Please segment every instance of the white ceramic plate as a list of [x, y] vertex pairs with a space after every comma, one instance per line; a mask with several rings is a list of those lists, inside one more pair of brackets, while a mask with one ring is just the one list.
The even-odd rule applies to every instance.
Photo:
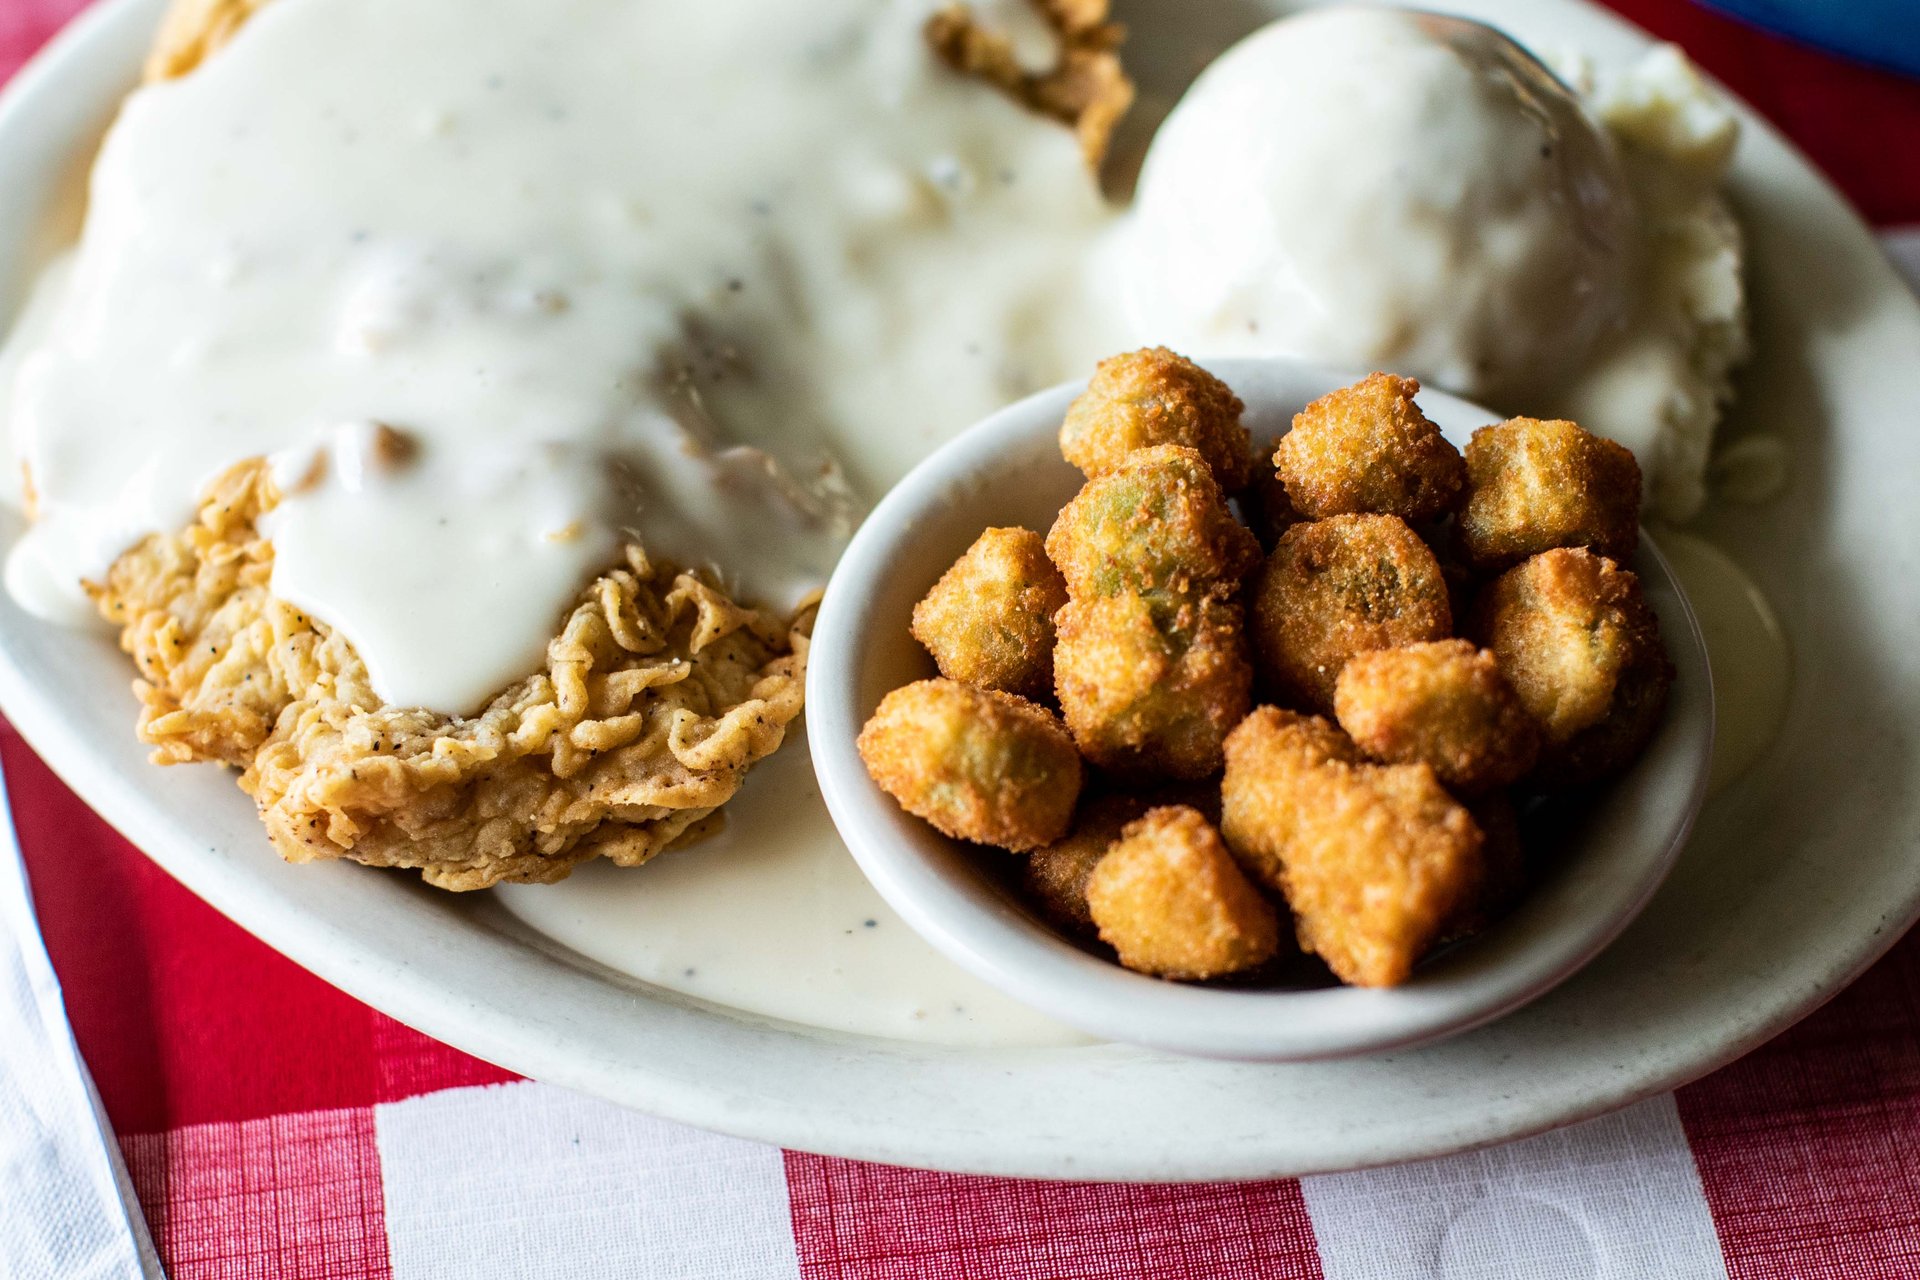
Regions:
[[[1780, 434], [1797, 470], [1782, 503], [1715, 514], [1703, 531], [1732, 551], [1777, 605], [1796, 645], [1798, 674], [1783, 737], [1750, 774], [1710, 803], [1672, 877], [1632, 928], [1574, 979], [1516, 1014], [1435, 1047], [1322, 1065], [1255, 1066], [1195, 1061], [1115, 1046], [969, 1051], [812, 1031], [741, 1016], [644, 986], [577, 960], [516, 923], [487, 898], [454, 898], [348, 865], [284, 866], [265, 848], [249, 805], [219, 770], [153, 770], [131, 734], [126, 664], [108, 642], [43, 627], [0, 598], [0, 706], [71, 785], [180, 880], [272, 945], [358, 997], [433, 1035], [519, 1071], [669, 1117], [801, 1148], [960, 1170], [1050, 1176], [1158, 1179], [1294, 1174], [1439, 1154], [1576, 1121], [1676, 1085], [1728, 1061], [1814, 1008], [1889, 946], [1920, 911], [1920, 584], [1919, 435], [1905, 377], [1920, 354], [1920, 314], [1865, 230], [1834, 193], [1757, 118], [1750, 118], [1732, 183], [1751, 236], [1759, 348], [1732, 429]], [[163, 0], [110, 0], [13, 85], [0, 116], [0, 315], [15, 307], [55, 187], [131, 80]], [[1197, 69], [1207, 52], [1289, 6], [1264, 0], [1121, 0], [1149, 103]], [[1535, 47], [1580, 46], [1604, 61], [1634, 57], [1646, 40], [1616, 19], [1571, 0], [1477, 0], [1451, 6], [1498, 22]]]
[[[841, 835], [871, 883], [917, 932], [970, 974], [1066, 1023], [1105, 1039], [1219, 1058], [1274, 1062], [1328, 1059], [1425, 1044], [1485, 1023], [1545, 993], [1600, 953], [1649, 901], [1682, 849], [1705, 793], [1713, 752], [1713, 698], [1704, 639], [1665, 559], [1646, 537], [1633, 561], [1678, 672], [1663, 726], [1631, 769], [1609, 783], [1578, 820], [1552, 836], [1543, 876], [1512, 914], [1482, 935], [1422, 962], [1408, 983], [1391, 991], [1286, 981], [1251, 989], [1162, 982], [1126, 970], [1071, 943], [1029, 909], [995, 870], [1010, 865], [1005, 855], [950, 839], [905, 812], [870, 779], [854, 746], [860, 728], [889, 690], [939, 673], [908, 631], [914, 604], [988, 525], [1018, 525], [1045, 531], [1085, 479], [1059, 455], [1060, 423], [1081, 382], [1041, 392], [995, 414], [940, 449], [894, 486], [845, 551], [820, 608], [808, 677], [809, 744], [821, 791]], [[1240, 396], [1255, 441], [1282, 435], [1307, 403], [1354, 380], [1352, 376], [1285, 360], [1213, 359], [1206, 364]], [[1423, 390], [1421, 408], [1457, 446], [1500, 415], [1448, 395]]]

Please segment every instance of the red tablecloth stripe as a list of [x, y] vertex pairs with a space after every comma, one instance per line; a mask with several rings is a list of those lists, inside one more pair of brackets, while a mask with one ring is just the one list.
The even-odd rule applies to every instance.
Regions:
[[992, 1276], [1070, 1276], [1077, 1280], [1199, 1280], [1226, 1275], [1278, 1280], [1320, 1280], [1323, 1271], [1298, 1181], [1183, 1186], [1029, 1182], [940, 1174], [789, 1152], [786, 1167], [795, 1238], [805, 1280], [977, 1280]]
[[296, 1275], [306, 1280], [387, 1280], [391, 1272], [372, 1108], [352, 1108], [194, 1126], [166, 1133], [132, 1135], [121, 1141], [128, 1168], [146, 1212], [150, 1233], [174, 1280], [275, 1280]]
[[518, 1078], [419, 1034], [333, 988], [236, 928], [131, 847], [57, 780], [8, 725], [0, 733], [0, 749], [47, 948], [63, 984], [71, 1023], [115, 1127], [121, 1133], [149, 1133], [209, 1122], [238, 1122], [302, 1111], [362, 1107], [453, 1086]]
[[22, 62], [65, 22], [90, 4], [93, 0], [0, 0], [0, 82], [4, 82]]
[[1856, 1280], [1868, 1276], [1920, 1277], [1920, 934], [1910, 935], [1864, 977], [1811, 1018], [1729, 1067], [1678, 1093], [1678, 1106], [1720, 1235], [1732, 1280]]
[[[1869, 221], [1886, 226], [1920, 219], [1920, 82], [1798, 45], [1682, 0], [1603, 0], [1609, 6], [1657, 36], [1680, 44], [1697, 62], [1765, 115], [1817, 163], [1862, 211]], [[1914, 22], [1920, 22], [1920, 4], [1916, 4]]]

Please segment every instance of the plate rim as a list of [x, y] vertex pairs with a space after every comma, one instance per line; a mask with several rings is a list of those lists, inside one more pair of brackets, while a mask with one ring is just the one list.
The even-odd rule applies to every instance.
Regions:
[[[339, 923], [293, 914], [278, 921], [249, 920], [242, 890], [221, 880], [222, 864], [183, 843], [132, 835], [155, 809], [76, 733], [62, 733], [61, 708], [51, 691], [36, 689], [0, 626], [0, 702], [23, 737], [90, 806], [175, 878], [250, 933], [353, 996], [459, 1048], [539, 1078], [703, 1128], [826, 1154], [990, 1175], [1152, 1181], [1264, 1178], [1362, 1167], [1485, 1147], [1590, 1118], [1679, 1086], [1734, 1060], [1816, 1009], [1879, 959], [1920, 914], [1920, 883], [1854, 947], [1829, 948], [1799, 976], [1808, 980], [1775, 1003], [1765, 1018], [1737, 1020], [1710, 1050], [1639, 1074], [1545, 1115], [1429, 1128], [1420, 1137], [1332, 1155], [1337, 1143], [1312, 1149], [1228, 1146], [1206, 1151], [1140, 1144], [1087, 1157], [1046, 1147], [1047, 1133], [1020, 1146], [934, 1124], [911, 1129], [894, 1120], [855, 1113], [829, 1116], [787, 1096], [734, 1094], [645, 1064], [610, 1062], [572, 1035], [528, 1036], [528, 1028], [447, 999], [428, 973], [383, 973], [371, 952], [338, 949]], [[57, 81], [68, 63], [149, 28], [164, 0], [107, 0], [86, 11], [13, 78], [0, 98], [0, 134], [29, 91]], [[720, 1038], [748, 1050], [771, 1043], [818, 1042], [820, 1066], [829, 1066], [860, 1038], [774, 1024], [710, 1009], [694, 1014]], [[1865, 226], [1820, 171], [1731, 93], [1748, 134], [1779, 148], [1891, 280], [1893, 271]], [[997, 1051], [1044, 1074], [1059, 1068], [1061, 1055], [1080, 1054], [1102, 1068], [1128, 1056], [1110, 1045], [1084, 1049]], [[1558, 0], [1559, 6], [1598, 20], [1645, 47], [1651, 40], [1625, 20], [1578, 0]], [[896, 1059], [937, 1067], [942, 1047], [889, 1043]], [[517, 962], [560, 966], [552, 957], [521, 946]], [[1908, 316], [1920, 327], [1920, 309], [1898, 284]], [[307, 867], [299, 874], [318, 877], [345, 867]], [[663, 1010], [684, 1003], [662, 998]]]

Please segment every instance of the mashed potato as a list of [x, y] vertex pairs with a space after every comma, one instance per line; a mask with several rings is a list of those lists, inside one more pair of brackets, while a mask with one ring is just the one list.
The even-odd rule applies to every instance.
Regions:
[[1750, 353], [1742, 234], [1723, 189], [1738, 137], [1739, 121], [1676, 47], [1663, 45], [1632, 66], [1603, 75], [1578, 58], [1558, 59], [1560, 72], [1581, 91], [1616, 140], [1640, 213], [1644, 246], [1636, 305], [1627, 328], [1600, 349], [1584, 373], [1541, 406], [1543, 411], [1575, 420], [1632, 448], [1646, 477], [1647, 510], [1674, 521], [1692, 517], [1706, 499], [1705, 480], [1715, 429], [1733, 393], [1732, 376]]
[[1142, 172], [1135, 212], [1115, 239], [1115, 266], [1138, 334], [1199, 356], [1283, 354], [1356, 370], [1390, 368], [1506, 412], [1570, 418], [1628, 445], [1642, 461], [1650, 511], [1683, 520], [1699, 508], [1712, 434], [1747, 346], [1740, 234], [1721, 192], [1738, 123], [1672, 47], [1602, 76], [1578, 60], [1561, 60], [1562, 87], [1524, 50], [1493, 29], [1404, 11], [1339, 6], [1269, 24], [1214, 61], [1160, 129]]
[[1488, 27], [1454, 22], [1435, 30], [1427, 14], [1341, 5], [1271, 23], [1223, 54], [1201, 75], [1160, 129], [1143, 166], [1123, 271], [1136, 325], [1164, 327], [1167, 345], [1198, 356], [1283, 354], [1360, 369], [1390, 369], [1480, 399], [1526, 398], [1570, 375], [1625, 314], [1634, 209], [1613, 147], [1574, 101], [1516, 44]]

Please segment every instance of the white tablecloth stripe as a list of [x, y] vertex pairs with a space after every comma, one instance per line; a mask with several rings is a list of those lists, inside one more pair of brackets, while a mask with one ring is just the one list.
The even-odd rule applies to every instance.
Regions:
[[478, 1280], [485, 1277], [549, 1276], [580, 1280], [687, 1280], [694, 1277], [799, 1280], [798, 1257], [791, 1226], [783, 1159], [780, 1149], [664, 1122], [547, 1086], [529, 1082], [451, 1090], [374, 1109], [393, 1280]]
[[1666, 1094], [1613, 1115], [1548, 1134], [1476, 1152], [1369, 1171], [1302, 1179], [1302, 1190], [1315, 1230], [1326, 1280], [1576, 1280], [1727, 1280], [1717, 1233], [1672, 1096]]

